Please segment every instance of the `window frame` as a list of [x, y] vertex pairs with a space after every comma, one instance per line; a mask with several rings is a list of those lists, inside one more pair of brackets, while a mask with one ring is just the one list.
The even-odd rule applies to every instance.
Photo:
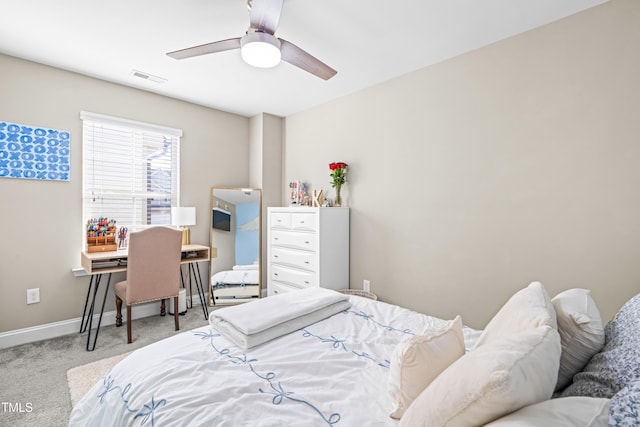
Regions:
[[[117, 228], [126, 227], [130, 232], [156, 225], [171, 225], [170, 209], [180, 205], [180, 151], [182, 130], [133, 120], [84, 111], [79, 115], [83, 123], [82, 130], [82, 199], [83, 235], [85, 231], [84, 225], [91, 217], [104, 216], [117, 220]], [[160, 172], [169, 170], [168, 178], [161, 179], [160, 186], [168, 184], [171, 192], [154, 193], [150, 188], [153, 184], [150, 171]], [[161, 214], [154, 220], [151, 216], [150, 207], [154, 194], [167, 201], [165, 195], [169, 194], [169, 204], [157, 210]], [[155, 158], [163, 157], [160, 148], [165, 149], [170, 145], [169, 160], [162, 159], [155, 163], [161, 166], [153, 168], [151, 151], [155, 149]], [[112, 167], [96, 166], [95, 161], [103, 153]], [[95, 135], [97, 130], [118, 133], [116, 138]], [[103, 202], [104, 209], [97, 208], [93, 205], [97, 198]], [[122, 148], [130, 150], [130, 156], [122, 155]], [[122, 169], [113, 168], [118, 165], [118, 160], [122, 160]], [[108, 152], [109, 148], [115, 154], [111, 158]], [[115, 212], [123, 212], [120, 220]], [[106, 211], [99, 214], [100, 209]]]

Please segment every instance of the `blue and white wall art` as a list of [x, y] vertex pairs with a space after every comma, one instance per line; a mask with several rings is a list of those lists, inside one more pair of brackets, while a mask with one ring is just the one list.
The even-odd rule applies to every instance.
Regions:
[[70, 167], [70, 133], [65, 131], [0, 121], [0, 178], [15, 178], [43, 180], [69, 181]]

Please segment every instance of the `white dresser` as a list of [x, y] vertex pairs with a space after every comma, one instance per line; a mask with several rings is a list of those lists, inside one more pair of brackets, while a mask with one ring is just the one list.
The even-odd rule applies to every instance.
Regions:
[[268, 209], [267, 264], [267, 288], [269, 296], [308, 287], [322, 287], [336, 290], [349, 288], [349, 207], [314, 208], [310, 207], [273, 207]]

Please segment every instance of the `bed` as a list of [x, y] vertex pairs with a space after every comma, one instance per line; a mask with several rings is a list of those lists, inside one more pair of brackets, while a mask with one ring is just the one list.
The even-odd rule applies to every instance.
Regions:
[[212, 303], [216, 305], [233, 304], [259, 297], [260, 288], [259, 283], [259, 269], [257, 264], [252, 264], [248, 265], [236, 265], [230, 270], [221, 271], [213, 274], [210, 282]]
[[[397, 306], [353, 295], [346, 297], [351, 305], [333, 315], [244, 350], [211, 325], [185, 332], [135, 351], [117, 365], [80, 400], [70, 415], [70, 426], [100, 425], [119, 426], [211, 425], [220, 426], [456, 426], [489, 425], [493, 427], [516, 426], [557, 425], [598, 427], [607, 426], [612, 398], [605, 396], [592, 397], [575, 393], [550, 399], [555, 389], [563, 346], [551, 300], [533, 284], [513, 295], [482, 332], [463, 326], [460, 319], [444, 320], [414, 312]], [[407, 397], [405, 388], [426, 370], [437, 370], [425, 389], [414, 391], [398, 415], [399, 402]], [[460, 343], [462, 347], [457, 355], [443, 367], [420, 359], [425, 356], [438, 358]], [[221, 308], [213, 312], [261, 303], [281, 296], [275, 296], [238, 306]], [[630, 418], [615, 425], [635, 425], [637, 419]], [[516, 344], [524, 340], [531, 345], [523, 350]], [[541, 393], [536, 390], [544, 382]], [[516, 360], [509, 366], [508, 358]]]

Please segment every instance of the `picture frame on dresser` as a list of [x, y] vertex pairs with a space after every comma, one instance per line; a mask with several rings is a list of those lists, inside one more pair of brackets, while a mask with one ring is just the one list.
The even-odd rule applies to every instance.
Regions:
[[269, 207], [267, 211], [267, 295], [271, 296], [310, 287], [320, 287], [336, 290], [349, 289], [349, 246], [350, 212], [348, 207]]

